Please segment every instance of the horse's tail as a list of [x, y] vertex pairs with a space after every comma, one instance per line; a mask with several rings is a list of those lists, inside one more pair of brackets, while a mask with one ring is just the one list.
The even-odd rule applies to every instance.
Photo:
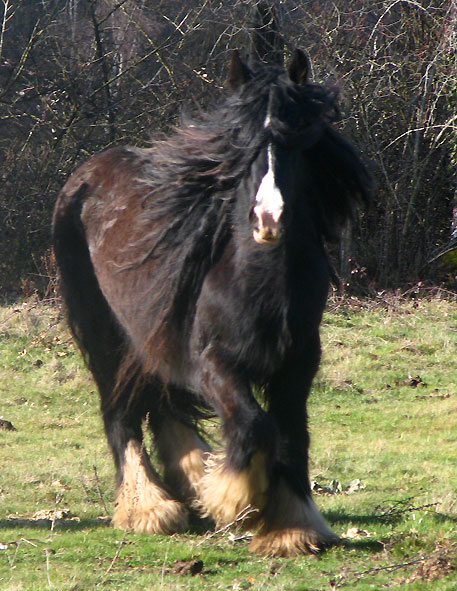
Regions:
[[84, 182], [74, 192], [65, 186], [59, 195], [54, 212], [53, 225], [53, 246], [58, 268], [60, 289], [66, 309], [68, 324], [89, 368], [93, 374], [101, 391], [114, 393], [116, 377], [126, 351], [125, 338], [120, 327], [116, 321], [99, 286], [90, 255], [83, 224], [81, 218], [82, 205], [90, 187]]

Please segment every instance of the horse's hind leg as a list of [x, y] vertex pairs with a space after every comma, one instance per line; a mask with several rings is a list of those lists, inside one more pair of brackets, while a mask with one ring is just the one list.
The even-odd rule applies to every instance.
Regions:
[[[86, 358], [99, 390], [106, 434], [113, 454], [117, 470], [117, 498], [113, 521], [116, 526], [145, 532], [158, 533], [169, 533], [186, 529], [186, 511], [183, 505], [171, 497], [153, 469], [143, 445], [142, 424], [148, 410], [152, 420], [156, 420], [154, 409], [158, 403], [160, 391], [152, 381], [136, 388], [132, 399], [132, 388], [134, 381], [124, 384], [124, 389], [115, 391], [115, 384], [119, 369], [125, 364], [124, 353], [128, 347], [125, 336], [100, 286], [94, 263], [97, 258], [100, 275], [105, 277], [113, 256], [109, 251], [105, 251], [95, 237], [103, 237], [105, 230], [111, 226], [112, 222], [103, 221], [102, 196], [92, 192], [90, 180], [90, 170], [96, 170], [97, 158], [71, 178], [59, 196], [54, 215], [53, 241], [59, 272], [61, 289], [66, 305], [68, 320], [74, 336]], [[97, 248], [90, 248], [87, 236], [92, 236]], [[149, 408], [145, 408], [145, 400], [149, 403]], [[100, 234], [96, 228], [99, 221]]]
[[178, 419], [170, 416], [162, 419], [161, 423], [155, 430], [155, 440], [159, 455], [164, 467], [164, 479], [167, 486], [177, 498], [185, 502], [193, 502], [197, 496], [197, 487], [204, 474], [205, 458], [211, 450], [209, 446], [192, 423], [185, 423]]
[[187, 526], [187, 512], [183, 504], [170, 495], [151, 464], [143, 442], [142, 419], [150, 420], [151, 426], [160, 418], [151, 410], [145, 408], [144, 404], [158, 399], [158, 392], [148, 384], [137, 391], [129, 404], [130, 390], [126, 389], [114, 404], [108, 400], [102, 407], [106, 433], [113, 453], [117, 471], [117, 491], [113, 523], [117, 527], [145, 533], [167, 534], [185, 530]]

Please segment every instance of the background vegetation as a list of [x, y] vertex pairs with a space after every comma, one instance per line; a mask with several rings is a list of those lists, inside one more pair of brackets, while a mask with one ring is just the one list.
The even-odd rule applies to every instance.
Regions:
[[[221, 93], [230, 49], [247, 48], [254, 0], [102, 0], [0, 0], [0, 220], [0, 287], [8, 297], [37, 287], [43, 291], [53, 267], [49, 255], [49, 226], [56, 194], [71, 171], [91, 154], [110, 145], [126, 143], [146, 144], [152, 136], [176, 123], [183, 104], [206, 106]], [[365, 291], [430, 279], [455, 283], [455, 264], [445, 269], [436, 255], [451, 245], [457, 225], [455, 191], [457, 13], [455, 0], [334, 0], [315, 1], [273, 0], [284, 37], [286, 54], [295, 46], [305, 47], [312, 59], [314, 80], [340, 86], [343, 110], [342, 128], [354, 139], [372, 169], [377, 185], [373, 207], [362, 215], [353, 228], [348, 228], [334, 256], [344, 278]]]
[[233, 530], [216, 533], [201, 526], [188, 533], [171, 537], [141, 535], [114, 530], [108, 523], [113, 508], [114, 472], [104, 435], [95, 388], [55, 308], [31, 301], [19, 306], [0, 308], [0, 398], [2, 402], [0, 429], [0, 589], [6, 591], [83, 590], [212, 590], [361, 591], [387, 589], [410, 591], [455, 591], [457, 584], [457, 455], [457, 385], [455, 369], [457, 338], [457, 302], [434, 297], [429, 299], [332, 302], [323, 324], [324, 362], [311, 394], [310, 423], [312, 436], [311, 471], [317, 502], [335, 531], [347, 538], [347, 546], [333, 549], [317, 558], [272, 559], [250, 555], [247, 538]]

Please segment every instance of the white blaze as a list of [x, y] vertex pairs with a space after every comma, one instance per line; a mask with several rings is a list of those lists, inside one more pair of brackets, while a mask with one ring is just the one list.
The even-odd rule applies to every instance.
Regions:
[[274, 173], [274, 165], [271, 144], [268, 147], [268, 169], [259, 186], [256, 196], [256, 204], [254, 208], [254, 213], [260, 220], [263, 213], [269, 213], [276, 224], [279, 220], [283, 211], [284, 204], [281, 192], [277, 186]]

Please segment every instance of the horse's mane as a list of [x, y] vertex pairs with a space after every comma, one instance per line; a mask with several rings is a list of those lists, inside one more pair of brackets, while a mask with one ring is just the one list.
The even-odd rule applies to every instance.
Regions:
[[[154, 322], [150, 341], [159, 342], [157, 330], [173, 326], [183, 330], [182, 322], [189, 317], [189, 308], [198, 296], [204, 278], [210, 267], [220, 256], [231, 236], [236, 187], [249, 172], [252, 164], [271, 137], [284, 143], [300, 142], [320, 170], [319, 181], [324, 184], [324, 191], [339, 191], [334, 196], [329, 195], [329, 204], [317, 204], [319, 231], [326, 236], [333, 235], [335, 225], [348, 216], [355, 196], [364, 193], [363, 168], [349, 145], [329, 125], [337, 116], [336, 91], [309, 83], [302, 87], [291, 84], [283, 68], [266, 66], [260, 68], [249, 82], [217, 108], [194, 119], [187, 117], [172, 134], [153, 143], [138, 180], [144, 185], [143, 212], [139, 219], [141, 240], [140, 257], [129, 261], [128, 267], [137, 268], [153, 257], [161, 260], [155, 267], [153, 282], [162, 290], [151, 290], [148, 302]], [[264, 124], [273, 91], [280, 106], [280, 116], [273, 117], [267, 128]], [[289, 125], [288, 112], [296, 117]]]

